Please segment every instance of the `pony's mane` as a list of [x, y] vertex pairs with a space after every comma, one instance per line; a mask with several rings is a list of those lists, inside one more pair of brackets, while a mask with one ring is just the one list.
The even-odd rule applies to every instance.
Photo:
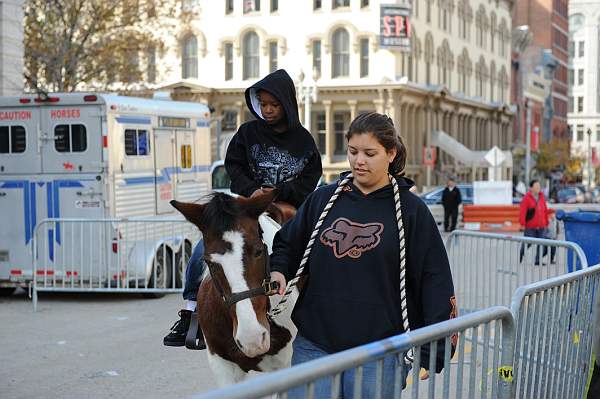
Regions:
[[202, 224], [219, 235], [221, 235], [227, 231], [233, 230], [237, 223], [238, 218], [241, 214], [241, 210], [239, 205], [235, 198], [225, 193], [215, 192], [206, 197], [210, 199], [206, 204], [202, 217]]

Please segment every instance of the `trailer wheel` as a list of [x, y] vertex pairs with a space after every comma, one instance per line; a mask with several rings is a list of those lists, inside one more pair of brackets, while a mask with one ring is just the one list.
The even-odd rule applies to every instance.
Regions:
[[5, 288], [0, 288], [0, 296], [9, 296], [13, 294], [16, 290], [16, 287], [7, 287]]
[[[172, 288], [172, 281], [171, 279], [173, 267], [173, 261], [170, 250], [166, 246], [161, 246], [157, 251], [153, 262], [154, 268], [152, 271], [148, 285], [148, 288]], [[164, 293], [152, 292], [150, 293], [145, 293], [144, 296], [148, 298], [159, 298], [164, 296]]]
[[176, 288], [182, 288], [184, 279], [185, 273], [186, 268], [192, 253], [192, 245], [189, 241], [185, 241], [185, 244], [183, 250], [183, 260], [181, 259], [182, 251], [180, 250], [176, 258], [176, 268], [175, 266], [176, 274]]

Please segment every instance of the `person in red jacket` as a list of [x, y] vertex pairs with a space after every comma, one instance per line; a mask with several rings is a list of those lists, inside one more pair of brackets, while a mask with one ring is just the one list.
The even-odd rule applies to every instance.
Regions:
[[[544, 195], [541, 191], [541, 186], [538, 180], [532, 180], [530, 183], [530, 190], [523, 198], [520, 204], [520, 223], [524, 228], [524, 236], [538, 238], [546, 238], [546, 233], [550, 218], [553, 218], [553, 211], [548, 208]], [[539, 246], [536, 247], [535, 266], [540, 264], [539, 254], [540, 250]], [[521, 245], [520, 254], [520, 261], [522, 261], [525, 253], [525, 247]], [[554, 262], [554, 251], [551, 251], [551, 261]], [[544, 247], [543, 256], [547, 255], [547, 247]]]

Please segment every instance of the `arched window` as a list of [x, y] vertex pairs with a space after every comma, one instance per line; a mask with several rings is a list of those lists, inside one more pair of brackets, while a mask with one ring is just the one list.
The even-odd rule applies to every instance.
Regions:
[[198, 52], [197, 39], [195, 35], [191, 34], [184, 38], [182, 45], [182, 76], [184, 79], [191, 78], [198, 78]]
[[349, 45], [349, 34], [344, 28], [340, 28], [333, 32], [332, 39], [333, 50], [332, 53], [332, 76], [333, 78], [349, 76], [349, 60], [350, 56]]
[[480, 56], [480, 58], [476, 65], [475, 74], [477, 87], [476, 88], [476, 95], [483, 99], [485, 96], [485, 85], [487, 81], [489, 74], [483, 56]]
[[506, 100], [506, 92], [508, 88], [509, 84], [508, 75], [505, 66], [503, 65], [500, 70], [499, 74], [498, 75], [498, 82], [500, 91], [499, 96], [499, 101], [501, 102], [505, 102]]
[[497, 30], [497, 18], [496, 14], [493, 10], [490, 17], [490, 37], [491, 51], [494, 52], [495, 50], [495, 37]]
[[427, 85], [432, 84], [431, 66], [434, 60], [434, 47], [432, 34], [429, 32], [427, 32], [425, 39], [424, 59], [425, 63], [425, 81]]
[[495, 94], [496, 76], [497, 72], [496, 69], [496, 65], [494, 61], [491, 61], [490, 68], [490, 99], [493, 103], [495, 100]]
[[459, 36], [461, 39], [468, 40], [470, 39], [470, 25], [472, 22], [473, 16], [473, 12], [468, 0], [460, 0], [458, 4], [458, 8], [459, 32]]
[[476, 15], [476, 35], [477, 35], [476, 39], [477, 45], [485, 49], [486, 45], [486, 39], [487, 31], [489, 28], [489, 24], [487, 15], [484, 6], [480, 5]]
[[243, 38], [243, 79], [259, 78], [259, 39], [258, 34], [252, 31], [245, 34]]
[[459, 91], [460, 91], [467, 96], [469, 95], [469, 83], [470, 77], [472, 73], [472, 64], [470, 59], [466, 48], [464, 48], [460, 56], [458, 56], [457, 65], [459, 80]]
[[451, 72], [453, 68], [454, 64], [454, 60], [453, 55], [450, 49], [448, 41], [445, 38], [442, 44], [437, 51], [438, 77], [438, 82], [447, 86], [451, 89]]
[[502, 56], [506, 56], [507, 52], [507, 44], [510, 39], [510, 34], [507, 25], [506, 20], [502, 17], [499, 27], [498, 32], [499, 30], [499, 41], [500, 55]]

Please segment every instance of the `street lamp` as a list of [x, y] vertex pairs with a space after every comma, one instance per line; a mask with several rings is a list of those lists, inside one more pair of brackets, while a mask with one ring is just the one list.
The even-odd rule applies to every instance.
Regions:
[[311, 129], [311, 102], [317, 102], [317, 88], [316, 83], [320, 76], [318, 70], [314, 67], [312, 75], [312, 79], [307, 79], [303, 71], [301, 69], [299, 76], [299, 88], [300, 96], [303, 100], [304, 104], [304, 109], [305, 113], [304, 120], [304, 126], [310, 133]]
[[591, 140], [591, 136], [592, 132], [590, 128], [587, 129], [588, 143], [588, 158], [587, 162], [588, 170], [588, 190], [591, 190], [591, 185], [592, 179], [591, 181], [592, 175], [592, 157]]

